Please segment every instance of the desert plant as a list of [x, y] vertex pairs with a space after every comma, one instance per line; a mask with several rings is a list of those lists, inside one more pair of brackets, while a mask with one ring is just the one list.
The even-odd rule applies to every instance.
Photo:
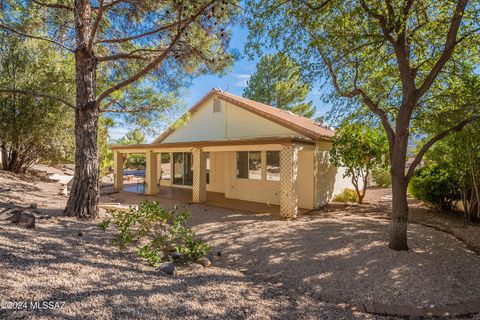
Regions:
[[424, 202], [438, 209], [448, 210], [452, 210], [456, 201], [460, 200], [460, 187], [458, 181], [449, 169], [438, 164], [434, 164], [416, 170], [412, 178], [408, 187], [410, 192], [415, 198]]
[[377, 187], [390, 187], [391, 185], [391, 177], [390, 172], [388, 168], [380, 167], [379, 167], [372, 170], [372, 176], [374, 184]]
[[155, 266], [165, 260], [170, 259], [169, 254], [173, 251], [182, 253], [186, 260], [193, 260], [205, 255], [210, 251], [211, 247], [207, 244], [195, 238], [195, 234], [186, 224], [189, 217], [189, 213], [186, 209], [180, 212], [176, 206], [172, 209], [167, 209], [161, 206], [159, 202], [145, 201], [137, 207], [132, 207], [129, 211], [111, 210], [107, 211], [110, 217], [102, 221], [99, 226], [101, 229], [106, 230], [112, 223], [117, 231], [112, 242], [123, 250], [131, 246], [136, 247], [139, 256], [146, 259], [151, 265]]
[[358, 196], [356, 191], [355, 190], [346, 188], [346, 189], [343, 190], [343, 192], [335, 196], [333, 200], [337, 202], [341, 202], [345, 203], [350, 202], [358, 202]]

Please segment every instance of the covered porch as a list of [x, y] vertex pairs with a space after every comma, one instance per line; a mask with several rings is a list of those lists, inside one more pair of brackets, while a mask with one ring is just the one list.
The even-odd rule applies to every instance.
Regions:
[[[278, 214], [290, 218], [314, 208], [313, 191], [314, 187], [313, 170], [300, 175], [308, 178], [308, 188], [312, 193], [311, 206], [302, 206], [306, 193], [299, 182], [299, 151], [309, 150], [313, 158], [315, 144], [308, 140], [299, 138], [268, 139], [215, 141], [201, 142], [152, 144], [111, 147], [114, 151], [114, 188], [116, 192], [130, 192], [143, 193], [155, 199], [170, 199], [188, 203], [206, 203], [214, 206], [237, 209], [250, 212]], [[146, 157], [145, 177], [141, 186], [129, 184], [124, 185], [124, 162], [128, 154], [139, 154], [144, 153]], [[269, 159], [276, 156], [278, 162], [276, 166], [266, 167]], [[241, 159], [246, 152], [246, 164], [242, 165]], [[246, 177], [241, 176], [246, 169]]]

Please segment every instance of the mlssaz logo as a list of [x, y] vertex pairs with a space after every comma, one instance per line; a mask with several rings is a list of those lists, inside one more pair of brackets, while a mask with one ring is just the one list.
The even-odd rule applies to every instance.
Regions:
[[51, 310], [56, 309], [63, 308], [65, 304], [65, 302], [61, 301], [31, 301], [30, 304], [30, 309], [43, 310]]

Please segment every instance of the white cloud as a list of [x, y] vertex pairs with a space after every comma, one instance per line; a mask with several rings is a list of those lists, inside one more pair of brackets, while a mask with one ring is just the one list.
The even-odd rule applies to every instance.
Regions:
[[250, 79], [251, 75], [249, 74], [233, 74], [233, 78], [234, 76], [236, 78], [236, 82], [234, 84], [235, 87], [246, 87], [247, 85], [247, 81]]

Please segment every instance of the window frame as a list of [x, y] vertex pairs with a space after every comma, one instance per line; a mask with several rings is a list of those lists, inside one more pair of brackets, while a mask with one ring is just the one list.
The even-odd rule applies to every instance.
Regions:
[[[263, 179], [263, 162], [262, 151], [236, 151], [236, 179], [250, 180], [255, 181], [262, 181]], [[251, 174], [251, 173], [250, 164], [251, 157], [249, 155], [253, 153], [258, 153], [260, 161], [259, 163], [259, 167], [260, 173], [259, 178], [253, 178]], [[243, 177], [239, 176], [239, 165], [238, 167], [239, 159], [239, 154], [242, 153], [247, 154], [246, 161], [246, 177]]]
[[[280, 151], [274, 150], [267, 150], [266, 153], [265, 162], [266, 160], [265, 169], [265, 180], [267, 181], [278, 182], [281, 180], [280, 159]], [[269, 179], [269, 153], [277, 153], [278, 155], [278, 179]]]
[[[162, 166], [162, 165], [167, 164], [168, 164], [170, 173], [170, 175], [167, 179], [161, 172], [162, 176], [161, 180], [164, 181], [162, 180], [168, 181], [172, 179], [172, 166], [173, 154], [169, 152], [161, 152], [160, 155], [160, 170], [163, 171]], [[167, 153], [169, 160], [168, 162], [163, 162], [163, 155]]]

